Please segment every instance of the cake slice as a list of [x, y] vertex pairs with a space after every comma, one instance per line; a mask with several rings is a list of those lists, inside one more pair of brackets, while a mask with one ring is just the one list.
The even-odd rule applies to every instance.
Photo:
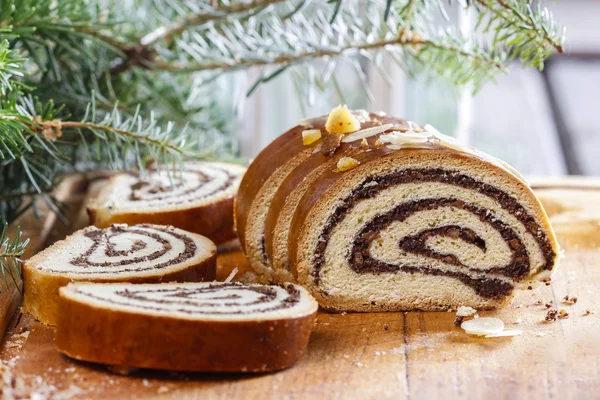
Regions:
[[316, 301], [301, 287], [290, 284], [283, 286], [215, 282], [211, 283], [127, 284], [71, 284], [60, 289], [60, 308], [57, 327], [56, 345], [59, 351], [75, 359], [127, 368], [143, 368], [184, 371], [229, 372], [265, 372], [288, 368], [297, 362], [305, 351], [318, 308]]
[[102, 229], [90, 227], [76, 232], [64, 240], [58, 242], [23, 263], [24, 294], [23, 309], [45, 324], [55, 325], [58, 309], [59, 288], [73, 281], [126, 282], [210, 281], [216, 278], [216, 246], [208, 238], [169, 226], [143, 225], [130, 226], [121, 224]]
[[88, 205], [88, 212], [92, 225], [102, 228], [118, 223], [136, 224], [147, 223], [162, 225], [170, 225], [206, 236], [217, 244], [221, 244], [235, 238], [233, 227], [233, 201], [245, 168], [234, 164], [211, 162], [187, 162], [182, 171], [148, 170], [146, 176], [124, 173], [112, 176], [97, 198]]

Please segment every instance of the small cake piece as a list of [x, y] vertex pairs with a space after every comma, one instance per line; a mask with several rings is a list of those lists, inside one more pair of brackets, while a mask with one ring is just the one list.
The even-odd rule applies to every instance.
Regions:
[[176, 281], [209, 281], [216, 278], [216, 245], [205, 237], [168, 226], [146, 225], [129, 226], [122, 224], [103, 229], [90, 227], [76, 232], [64, 240], [58, 242], [23, 263], [24, 297], [23, 310], [31, 314], [43, 323], [54, 325], [57, 317], [59, 288], [73, 281], [116, 282], [146, 282], [150, 283]]
[[245, 168], [234, 164], [210, 162], [187, 162], [182, 171], [148, 170], [145, 177], [124, 173], [111, 177], [97, 198], [88, 205], [88, 212], [92, 225], [103, 228], [115, 223], [139, 224], [144, 223], [173, 226], [208, 237], [218, 245], [235, 238], [233, 227], [233, 201]]
[[60, 289], [60, 308], [57, 327], [56, 343], [59, 351], [75, 359], [127, 368], [144, 368], [183, 371], [228, 372], [268, 372], [290, 367], [300, 359], [305, 351], [319, 304], [303, 288], [292, 284], [281, 286], [212, 282], [214, 283], [152, 284], [71, 284]]

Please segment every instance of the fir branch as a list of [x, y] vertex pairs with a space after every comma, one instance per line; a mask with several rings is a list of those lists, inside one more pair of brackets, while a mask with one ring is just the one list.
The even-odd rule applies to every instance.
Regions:
[[234, 2], [227, 5], [220, 5], [216, 7], [207, 7], [203, 9], [201, 13], [196, 13], [185, 17], [166, 26], [162, 26], [145, 35], [138, 40], [139, 44], [144, 47], [150, 47], [160, 40], [171, 40], [173, 36], [181, 33], [190, 28], [210, 22], [216, 22], [234, 18], [240, 19], [240, 14], [253, 14], [258, 10], [263, 10], [267, 7], [276, 4], [284, 2], [289, 0], [254, 0], [247, 3]]
[[7, 237], [8, 223], [4, 223], [2, 230], [0, 233], [0, 271], [6, 287], [8, 290], [9, 284], [7, 274], [9, 275], [16, 288], [20, 291], [20, 283], [16, 280], [21, 278], [21, 258], [29, 241], [29, 239], [22, 240], [22, 231], [18, 228], [14, 239], [12, 241]]
[[[489, 17], [491, 22], [496, 21], [501, 22], [500, 26], [504, 29], [511, 28], [512, 32], [511, 36], [521, 34], [525, 35], [531, 39], [542, 42], [552, 47], [559, 53], [563, 53], [564, 31], [557, 29], [556, 25], [547, 9], [541, 9], [541, 2], [538, 2], [536, 10], [532, 9], [529, 1], [509, 0], [470, 0], [471, 3], [476, 2], [480, 12], [487, 10], [493, 14]], [[481, 13], [485, 16], [485, 12]]]
[[0, 94], [4, 96], [9, 91], [13, 89], [11, 82], [14, 77], [22, 77], [23, 75], [21, 70], [23, 62], [24, 61], [18, 51], [11, 49], [7, 40], [3, 40], [0, 44]]
[[449, 45], [438, 41], [419, 38], [411, 40], [399, 37], [393, 39], [377, 41], [369, 43], [355, 44], [350, 44], [340, 47], [314, 48], [310, 50], [296, 54], [282, 54], [269, 58], [258, 59], [254, 57], [246, 59], [239, 58], [233, 62], [221, 62], [186, 64], [169, 63], [158, 60], [152, 63], [152, 68], [173, 72], [186, 72], [211, 70], [232, 71], [252, 67], [279, 65], [291, 65], [318, 58], [343, 56], [347, 53], [353, 53], [395, 46], [410, 47], [414, 49], [429, 49], [450, 54], [457, 57], [469, 59], [487, 67], [505, 70], [505, 65], [482, 52], [469, 51], [458, 45]]
[[[553, 48], [546, 39], [546, 33], [555, 33], [556, 25], [547, 10], [531, 11], [526, 0], [503, 0], [511, 3], [508, 8], [499, 7], [491, 0], [474, 0], [479, 3], [464, 3], [478, 8], [481, 17], [488, 22], [488, 29], [495, 29], [497, 34], [492, 43], [461, 36], [456, 29], [438, 29], [432, 26], [433, 13], [439, 12], [443, 16], [447, 15], [441, 0], [404, 0], [391, 3], [374, 0], [368, 3], [366, 10], [359, 9], [355, 2], [349, 2], [344, 8], [339, 1], [333, 5], [334, 22], [330, 24], [320, 6], [306, 7], [289, 19], [275, 11], [252, 18], [246, 23], [225, 21], [218, 26], [184, 30], [175, 47], [156, 47], [156, 58], [142, 60], [143, 67], [174, 73], [187, 73], [197, 71], [216, 71], [220, 73], [254, 67], [265, 68], [260, 78], [250, 89], [249, 94], [261, 83], [268, 81], [296, 65], [320, 58], [347, 58], [356, 54], [372, 59], [380, 49], [390, 52], [402, 68], [411, 73], [415, 70], [441, 75], [457, 86], [472, 84], [476, 90], [498, 73], [506, 72], [508, 63], [514, 58], [518, 58], [529, 66], [540, 67]], [[509, 15], [520, 7], [530, 11], [527, 17], [531, 24], [519, 23], [519, 29], [513, 28], [515, 16]], [[481, 2], [490, 3], [484, 7]]]

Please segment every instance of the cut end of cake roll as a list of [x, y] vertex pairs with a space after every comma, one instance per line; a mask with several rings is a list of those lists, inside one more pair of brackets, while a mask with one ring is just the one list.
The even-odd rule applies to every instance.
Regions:
[[210, 281], [216, 278], [216, 247], [214, 243], [203, 236], [172, 227], [145, 224], [129, 226], [124, 223], [103, 229], [90, 227], [76, 232], [64, 240], [58, 242], [23, 263], [24, 295], [23, 309], [44, 323], [54, 325], [56, 321], [59, 288], [73, 281], [118, 282]]
[[[505, 306], [512, 300], [516, 288], [529, 286], [529, 282], [548, 279], [557, 264], [559, 249], [545, 211], [523, 177], [506, 163], [460, 143], [427, 125], [421, 127], [414, 123], [376, 113], [354, 111], [349, 114], [361, 122], [358, 132], [327, 132], [326, 117], [308, 120], [279, 137], [260, 154], [249, 167], [237, 197], [236, 220], [243, 224], [238, 233], [245, 242], [245, 251], [258, 273], [275, 280], [296, 280], [310, 291], [325, 309], [339, 311], [445, 310], [463, 305], [484, 309]], [[332, 116], [347, 120], [349, 116], [334, 110]], [[310, 129], [313, 140], [307, 141], [302, 129]]]
[[111, 177], [99, 196], [88, 205], [88, 212], [92, 224], [103, 228], [116, 223], [124, 223], [131, 224], [148, 223], [160, 225], [172, 225], [184, 230], [204, 235], [219, 245], [235, 238], [233, 226], [233, 201], [245, 168], [239, 165], [213, 162], [187, 162], [181, 171], [173, 171], [149, 169], [145, 175], [123, 173]]
[[516, 288], [532, 281], [548, 279], [557, 262], [558, 248], [553, 232], [542, 206], [527, 185], [511, 173], [475, 156], [442, 149], [395, 149], [391, 152], [383, 151], [375, 158], [356, 156], [365, 163], [331, 182], [311, 206], [301, 207], [298, 223], [302, 221], [301, 231], [296, 240], [296, 270], [299, 282], [307, 287], [325, 309], [337, 311], [445, 310], [463, 305], [481, 309], [502, 307], [510, 303]]
[[318, 304], [306, 290], [299, 286], [288, 284], [281, 286], [213, 282], [215, 283], [155, 284], [71, 284], [60, 289], [60, 308], [57, 329], [56, 343], [59, 351], [75, 359], [121, 367], [184, 371], [215, 372], [267, 372], [292, 367], [304, 354], [315, 319]]

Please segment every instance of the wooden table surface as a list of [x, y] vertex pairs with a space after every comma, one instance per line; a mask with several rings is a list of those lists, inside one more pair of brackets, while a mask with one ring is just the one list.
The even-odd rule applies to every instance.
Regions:
[[[242, 399], [433, 399], [440, 398], [482, 399], [585, 399], [600, 398], [600, 216], [600, 185], [596, 180], [543, 180], [534, 186], [547, 208], [565, 252], [565, 256], [550, 285], [520, 292], [512, 305], [505, 309], [479, 313], [502, 318], [508, 328], [522, 329], [523, 335], [519, 337], [486, 339], [469, 336], [453, 325], [454, 313], [428, 312], [353, 314], [335, 314], [320, 313], [305, 358], [295, 367], [278, 373], [249, 375], [193, 374], [141, 371], [125, 376], [109, 372], [104, 367], [72, 361], [56, 352], [54, 345], [54, 329], [35, 322], [30, 316], [17, 313], [10, 324], [0, 350], [3, 366], [3, 397], [40, 395], [44, 398], [97, 398]], [[85, 225], [85, 185], [71, 184], [70, 208], [71, 226], [54, 223], [46, 236], [42, 229], [35, 246], [42, 247]], [[218, 278], [223, 279], [237, 265], [243, 272], [248, 266], [242, 254], [234, 252], [220, 255]], [[546, 302], [568, 311], [569, 318], [545, 323]], [[575, 305], [564, 304], [561, 300], [566, 295], [579, 299]]]

